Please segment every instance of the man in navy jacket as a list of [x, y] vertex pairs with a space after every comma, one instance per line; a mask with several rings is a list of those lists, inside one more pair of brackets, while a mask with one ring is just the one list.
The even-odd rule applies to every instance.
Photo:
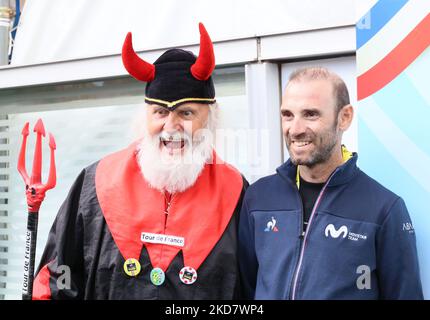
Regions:
[[354, 114], [345, 83], [340, 77], [324, 68], [307, 68], [293, 72], [286, 87], [281, 106], [282, 129], [290, 157], [288, 161], [278, 168], [276, 174], [261, 179], [252, 185], [246, 193], [241, 212], [239, 231], [240, 262], [246, 298], [252, 299], [423, 299], [420, 278], [414, 229], [404, 202], [401, 198], [368, 176], [357, 167], [357, 154], [349, 152], [341, 143], [342, 134], [350, 125]]

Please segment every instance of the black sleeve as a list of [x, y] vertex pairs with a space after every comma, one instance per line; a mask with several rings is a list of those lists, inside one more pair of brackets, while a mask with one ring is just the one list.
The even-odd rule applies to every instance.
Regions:
[[257, 273], [258, 271], [258, 262], [255, 251], [255, 240], [254, 221], [253, 217], [250, 213], [247, 203], [248, 193], [245, 193], [240, 213], [238, 238], [239, 262], [241, 281], [241, 285], [244, 299], [254, 299], [255, 293]]
[[83, 170], [74, 183], [66, 199], [60, 208], [49, 234], [46, 246], [43, 254], [41, 260], [33, 286], [33, 299], [82, 299], [84, 295], [83, 288], [84, 288], [83, 281], [84, 276], [83, 267], [83, 247], [82, 234], [83, 230], [82, 217], [79, 212], [82, 187], [85, 177], [85, 170]]
[[[246, 191], [249, 186], [249, 184], [245, 177], [242, 174], [243, 184], [242, 190], [238, 202], [235, 209], [236, 223], [236, 233], [238, 236], [239, 232], [239, 226], [240, 210], [241, 210], [244, 197]], [[246, 299], [245, 293], [244, 284], [242, 280], [243, 276], [241, 275], [240, 264], [240, 260], [239, 263], [238, 267], [239, 273], [239, 277], [238, 286], [235, 291], [234, 299]], [[238, 255], [238, 259], [240, 258]], [[236, 249], [239, 250], [239, 248]]]

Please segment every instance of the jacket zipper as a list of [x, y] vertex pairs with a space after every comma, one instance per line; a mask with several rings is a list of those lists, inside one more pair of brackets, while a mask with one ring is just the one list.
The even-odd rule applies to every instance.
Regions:
[[[305, 233], [304, 226], [304, 208], [302, 200], [300, 195], [297, 191], [296, 195], [299, 200], [300, 204], [301, 204], [300, 221], [299, 240], [299, 246], [301, 252], [301, 250], [303, 241]], [[293, 276], [294, 274], [295, 275], [297, 267], [298, 264], [296, 262], [296, 267], [295, 265]], [[294, 277], [294, 275], [290, 286], [291, 287], [293, 287]], [[289, 296], [291, 297], [292, 292], [290, 290]]]
[[[300, 228], [299, 233], [300, 249], [301, 251], [302, 246], [302, 242], [305, 234], [303, 224], [304, 226], [304, 208], [302, 200], [298, 191], [296, 192], [296, 196], [299, 202], [301, 207], [300, 218]], [[293, 187], [293, 189], [297, 188], [296, 184], [293, 184], [291, 181], [280, 174], [281, 177], [288, 183]], [[294, 274], [296, 273], [297, 265], [297, 263], [294, 269]], [[294, 276], [293, 279], [290, 285], [291, 288], [293, 285]], [[289, 294], [290, 298], [291, 296], [291, 291]]]
[[302, 241], [303, 239], [305, 234], [304, 225], [304, 208], [302, 200], [300, 194], [298, 194], [299, 201], [301, 205], [301, 218], [300, 233], [299, 237]]
[[296, 265], [295, 272], [293, 278], [293, 286], [291, 296], [291, 300], [295, 300], [296, 291], [297, 287], [298, 276], [302, 265], [302, 261], [304, 256], [304, 251], [306, 246], [306, 242], [313, 219], [315, 213], [320, 203], [327, 186], [334, 175], [337, 171], [337, 168], [331, 175], [327, 181], [323, 188], [320, 192], [316, 201], [313, 207], [309, 220], [306, 230], [303, 235], [303, 219], [304, 221], [303, 214], [303, 203], [302, 206], [302, 224], [301, 228], [302, 232], [300, 236], [301, 237], [304, 237], [300, 244], [301, 248], [300, 253], [298, 264]]

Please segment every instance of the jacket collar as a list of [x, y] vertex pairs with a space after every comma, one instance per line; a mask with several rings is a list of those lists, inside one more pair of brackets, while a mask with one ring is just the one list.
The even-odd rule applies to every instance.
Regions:
[[[357, 153], [353, 152], [353, 154], [351, 158], [335, 170], [334, 174], [329, 183], [328, 187], [344, 184], [348, 182], [357, 174], [359, 170], [356, 164], [358, 157]], [[286, 162], [276, 169], [277, 174], [290, 181], [295, 185], [297, 170], [297, 166], [292, 163], [290, 158]]]

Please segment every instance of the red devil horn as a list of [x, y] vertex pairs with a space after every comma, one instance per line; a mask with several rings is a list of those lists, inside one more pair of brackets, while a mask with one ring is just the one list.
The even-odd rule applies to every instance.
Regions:
[[132, 34], [129, 32], [127, 35], [123, 45], [122, 52], [122, 60], [125, 67], [131, 76], [140, 81], [149, 82], [153, 80], [155, 76], [155, 66], [145, 61], [138, 56], [134, 50], [132, 44]]
[[191, 72], [194, 77], [199, 80], [207, 80], [211, 75], [215, 67], [215, 60], [213, 46], [212, 42], [203, 24], [199, 22], [200, 40], [200, 46], [199, 55], [195, 63], [191, 67]]

